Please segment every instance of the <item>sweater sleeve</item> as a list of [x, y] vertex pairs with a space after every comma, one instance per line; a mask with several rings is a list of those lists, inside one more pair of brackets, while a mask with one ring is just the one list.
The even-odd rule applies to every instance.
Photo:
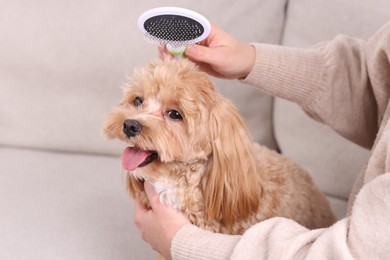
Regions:
[[390, 184], [390, 172], [380, 176], [363, 187], [357, 196], [351, 216], [337, 222], [332, 226], [325, 229], [309, 230], [290, 220], [283, 218], [272, 218], [254, 225], [241, 236], [222, 235], [209, 232], [189, 224], [183, 226], [176, 234], [173, 239], [171, 249], [172, 257], [177, 260], [196, 259], [287, 259], [386, 259], [390, 254], [389, 239], [390, 227], [388, 223], [390, 214], [390, 193], [388, 188]]
[[362, 146], [368, 148], [372, 146], [382, 117], [386, 107], [389, 96], [387, 89], [390, 84], [390, 44], [390, 22], [367, 41], [357, 39], [345, 36], [338, 36], [332, 41], [319, 44], [309, 49], [302, 49], [263, 44], [254, 44], [256, 51], [256, 63], [251, 72], [243, 82], [256, 86], [265, 92], [299, 104], [307, 114], [316, 120], [328, 125], [341, 135]]
[[235, 247], [241, 237], [237, 235], [227, 235], [215, 233], [205, 230], [203, 230], [196, 226], [191, 224], [186, 224], [180, 228], [174, 237], [171, 246], [171, 251], [172, 259], [183, 260], [214, 260], [229, 259], [232, 254]]

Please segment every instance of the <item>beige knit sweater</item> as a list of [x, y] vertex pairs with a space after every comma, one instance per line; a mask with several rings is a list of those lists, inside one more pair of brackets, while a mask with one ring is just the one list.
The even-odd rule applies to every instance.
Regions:
[[344, 36], [339, 36], [331, 42], [320, 44], [310, 49], [299, 49], [260, 44], [255, 44], [257, 56], [255, 66], [244, 82], [254, 85], [268, 93], [297, 103], [312, 117], [330, 126], [341, 135], [358, 144], [371, 149], [370, 158], [360, 174], [350, 195], [348, 211], [347, 216], [327, 229], [309, 230], [290, 220], [282, 218], [273, 218], [256, 224], [239, 237], [212, 233], [188, 224], [183, 226], [173, 238], [171, 252], [174, 259], [303, 259], [390, 259], [390, 108], [389, 104], [390, 86], [390, 22], [366, 42]]

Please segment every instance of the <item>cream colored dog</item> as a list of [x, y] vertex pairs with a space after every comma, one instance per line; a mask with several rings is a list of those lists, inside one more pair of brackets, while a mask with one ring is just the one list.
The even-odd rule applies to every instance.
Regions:
[[218, 93], [207, 75], [199, 70], [192, 62], [185, 60], [175, 61], [155, 61], [138, 70], [124, 90], [121, 102], [109, 115], [103, 131], [110, 138], [114, 138], [127, 142], [128, 148], [123, 152], [122, 161], [123, 166], [128, 172], [128, 187], [132, 196], [143, 191], [143, 181], [147, 180], [153, 184], [160, 195], [168, 204], [183, 211], [192, 223], [202, 228], [217, 232], [232, 234], [240, 234], [255, 223], [276, 216], [290, 218], [311, 229], [330, 226], [335, 220], [326, 199], [318, 190], [307, 173], [290, 159], [257, 144], [252, 143], [245, 126], [234, 105]]

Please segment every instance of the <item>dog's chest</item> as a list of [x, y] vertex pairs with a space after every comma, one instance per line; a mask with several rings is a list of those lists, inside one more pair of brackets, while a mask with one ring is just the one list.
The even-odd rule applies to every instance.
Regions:
[[[204, 211], [204, 203], [202, 191], [202, 178], [204, 175], [206, 165], [203, 163], [196, 163], [190, 164], [177, 165], [170, 165], [170, 168], [165, 165], [160, 165], [156, 168], [151, 168], [145, 169], [141, 168], [133, 175], [141, 176], [152, 184], [159, 195], [160, 202], [163, 202], [172, 207], [180, 210], [184, 212], [188, 215], [197, 215]], [[152, 171], [153, 175], [150, 174]]]
[[180, 209], [181, 208], [183, 204], [180, 199], [178, 195], [179, 195], [177, 189], [176, 189], [164, 181], [158, 180], [152, 183], [156, 191], [159, 195], [159, 198], [160, 202], [165, 203], [169, 206], [170, 206], [176, 209]]

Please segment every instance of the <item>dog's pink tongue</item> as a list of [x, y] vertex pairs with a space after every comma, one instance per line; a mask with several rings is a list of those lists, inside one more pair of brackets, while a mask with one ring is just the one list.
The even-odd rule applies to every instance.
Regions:
[[136, 148], [132, 147], [127, 147], [124, 151], [122, 157], [122, 167], [128, 171], [132, 171], [138, 167], [147, 157], [151, 155], [152, 152], [148, 151], [142, 151]]

